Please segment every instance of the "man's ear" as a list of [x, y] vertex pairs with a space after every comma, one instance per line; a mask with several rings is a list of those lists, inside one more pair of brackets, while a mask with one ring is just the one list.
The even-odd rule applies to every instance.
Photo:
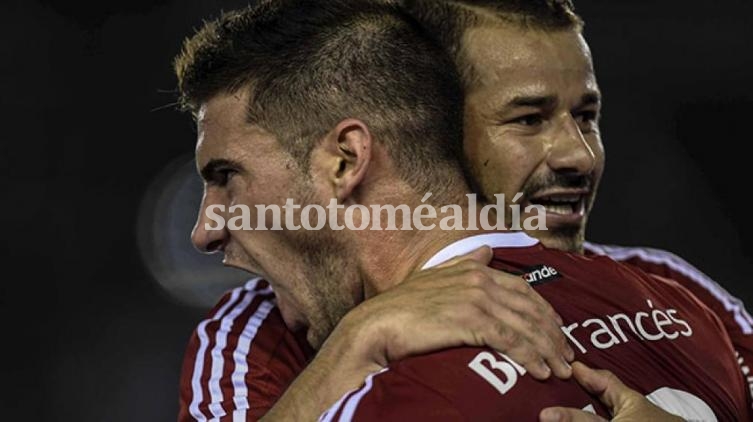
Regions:
[[339, 203], [343, 203], [349, 199], [365, 178], [367, 172], [372, 159], [373, 140], [367, 125], [361, 120], [349, 118], [338, 123], [333, 130], [326, 135], [320, 147], [320, 152], [317, 156], [317, 166], [324, 171], [323, 177], [332, 188], [333, 192]]

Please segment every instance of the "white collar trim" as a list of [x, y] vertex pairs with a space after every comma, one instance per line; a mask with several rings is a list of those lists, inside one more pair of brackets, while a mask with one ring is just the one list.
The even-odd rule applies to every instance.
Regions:
[[485, 245], [494, 248], [513, 248], [528, 247], [538, 244], [538, 240], [529, 236], [523, 232], [506, 232], [502, 233], [492, 233], [476, 235], [459, 240], [445, 247], [438, 252], [423, 265], [422, 270], [436, 266], [450, 260], [455, 257], [466, 254]]

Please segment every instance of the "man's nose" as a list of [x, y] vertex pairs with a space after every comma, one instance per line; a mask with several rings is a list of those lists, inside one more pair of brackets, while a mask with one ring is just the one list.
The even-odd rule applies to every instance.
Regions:
[[205, 192], [202, 202], [197, 220], [190, 237], [195, 248], [201, 252], [210, 254], [224, 251], [229, 239], [229, 234], [225, 222], [225, 212], [224, 205], [212, 200], [216, 196]]
[[593, 150], [584, 137], [577, 123], [571, 114], [567, 112], [567, 116], [562, 116], [556, 127], [556, 132], [553, 136], [554, 141], [548, 156], [548, 163], [549, 167], [558, 172], [574, 174], [588, 174], [592, 172], [596, 162], [596, 158]]

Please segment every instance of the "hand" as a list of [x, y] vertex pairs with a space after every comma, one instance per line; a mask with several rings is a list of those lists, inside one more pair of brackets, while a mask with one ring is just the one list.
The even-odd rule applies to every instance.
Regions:
[[[684, 419], [666, 412], [652, 403], [642, 395], [626, 386], [613, 374], [606, 370], [594, 370], [579, 362], [575, 362], [572, 367], [574, 377], [582, 387], [591, 393], [599, 396], [600, 400], [608, 407], [613, 416], [612, 421], [629, 422], [649, 421], [662, 422], [680, 422]], [[542, 410], [539, 417], [540, 422], [601, 422], [606, 420], [600, 416], [577, 409], [560, 407], [551, 407]]]
[[440, 266], [415, 273], [408, 279], [389, 290], [362, 303], [345, 316], [329, 339], [335, 342], [338, 336], [348, 339], [345, 343], [353, 353], [348, 358], [359, 365], [366, 361], [384, 367], [390, 362], [410, 356], [458, 346], [489, 346], [507, 355], [527, 370], [536, 379], [547, 379], [553, 371], [556, 377], [568, 378], [572, 372], [567, 362], [574, 360], [574, 353], [561, 330], [562, 320], [550, 305], [521, 277], [492, 269], [487, 266], [492, 258], [492, 250], [486, 246], [465, 255], [458, 257]]
[[492, 258], [491, 248], [484, 247], [434, 268], [418, 272], [388, 291], [366, 301], [349, 312], [338, 324], [307, 368], [301, 373], [263, 420], [313, 420], [349, 390], [359, 387], [367, 375], [384, 367], [390, 362], [410, 356], [462, 345], [492, 347], [506, 354], [538, 379], [548, 378], [552, 372], [560, 378], [568, 378], [572, 372], [567, 362], [575, 358], [560, 328], [562, 320], [548, 303], [541, 298], [521, 277], [494, 270], [486, 266]]

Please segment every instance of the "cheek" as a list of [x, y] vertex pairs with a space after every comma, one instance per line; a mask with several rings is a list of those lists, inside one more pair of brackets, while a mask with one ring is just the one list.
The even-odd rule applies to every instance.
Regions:
[[521, 139], [520, 137], [512, 136], [508, 133], [489, 136], [484, 153], [473, 163], [481, 189], [488, 196], [501, 192], [510, 198], [520, 191], [528, 179], [533, 175], [544, 159], [545, 154], [542, 143], [534, 139]]
[[606, 160], [605, 151], [602, 141], [598, 135], [594, 135], [591, 139], [588, 139], [588, 142], [591, 147], [595, 157], [596, 162], [595, 165], [595, 170], [597, 182], [600, 179], [605, 167], [605, 158]]

